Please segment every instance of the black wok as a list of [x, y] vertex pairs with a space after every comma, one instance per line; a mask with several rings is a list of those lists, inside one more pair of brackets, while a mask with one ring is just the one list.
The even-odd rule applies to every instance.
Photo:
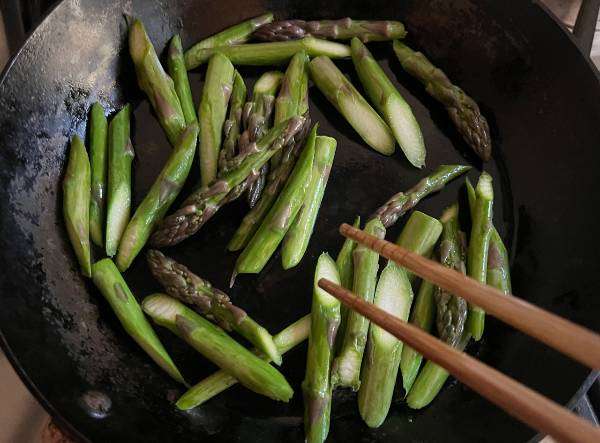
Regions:
[[[74, 133], [84, 134], [89, 106], [98, 99], [114, 111], [128, 101], [135, 105], [135, 199], [138, 204], [169, 153], [170, 147], [137, 87], [125, 45], [126, 25], [123, 12], [142, 18], [157, 48], [162, 49], [173, 33], [182, 32], [184, 45], [268, 9], [283, 17], [316, 18], [322, 17], [395, 18], [407, 24], [410, 43], [421, 49], [479, 102], [491, 125], [495, 157], [486, 167], [494, 176], [496, 188], [495, 222], [511, 251], [514, 291], [535, 304], [598, 331], [600, 274], [598, 208], [600, 204], [600, 150], [600, 86], [598, 72], [578, 50], [573, 40], [536, 1], [344, 1], [330, 2], [283, 0], [242, 2], [230, 0], [212, 1], [73, 0], [62, 2], [35, 31], [7, 69], [0, 84], [0, 320], [3, 348], [33, 393], [58, 421], [84, 440], [111, 441], [302, 441], [302, 404], [298, 389], [304, 373], [304, 346], [286, 356], [282, 369], [297, 391], [290, 404], [276, 403], [236, 387], [189, 413], [178, 412], [168, 401], [183, 389], [162, 373], [124, 332], [98, 291], [79, 273], [61, 219], [60, 185], [68, 140]], [[412, 185], [424, 173], [411, 168], [399, 151], [390, 159], [369, 150], [315, 88], [311, 89], [311, 114], [325, 133], [338, 138], [338, 153], [315, 234], [305, 258], [298, 268], [283, 273], [277, 255], [260, 276], [240, 278], [230, 296], [274, 332], [309, 311], [314, 260], [323, 249], [335, 254], [342, 242], [336, 227], [359, 213], [366, 216], [392, 193]], [[431, 406], [415, 413], [402, 404], [400, 391], [384, 426], [370, 431], [360, 420], [352, 393], [336, 392], [330, 441], [524, 441], [535, 434], [462, 385], [450, 383]], [[564, 404], [571, 399], [589, 374], [585, 368], [490, 318], [483, 342], [470, 348], [481, 360]], [[427, 172], [441, 163], [468, 162], [481, 167], [450, 125], [444, 111], [402, 72], [387, 43], [372, 46], [413, 107], [423, 130], [428, 150]], [[225, 207], [199, 234], [166, 252], [223, 288], [236, 258], [224, 249], [245, 208], [242, 202]], [[189, 380], [195, 382], [215, 368], [164, 331], [158, 332]], [[159, 289], [141, 258], [125, 275], [134, 293], [140, 298]], [[459, 196], [460, 181], [420, 204], [419, 209], [434, 215]], [[192, 75], [194, 94], [199, 95], [202, 72]], [[243, 68], [244, 77], [251, 78], [261, 71]], [[350, 61], [338, 64], [354, 77]], [[401, 227], [401, 221], [387, 236], [394, 239]]]

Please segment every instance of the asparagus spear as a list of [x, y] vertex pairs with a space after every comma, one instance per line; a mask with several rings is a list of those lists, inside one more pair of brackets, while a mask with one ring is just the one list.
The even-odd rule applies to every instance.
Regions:
[[106, 254], [111, 257], [115, 255], [122, 235], [129, 221], [131, 205], [131, 168], [135, 153], [130, 138], [130, 116], [131, 108], [129, 103], [113, 118], [109, 125], [108, 132], [108, 182], [107, 205], [106, 238]]
[[197, 122], [192, 122], [182, 134], [180, 139], [153, 185], [144, 199], [139, 205], [124, 232], [120, 242], [116, 262], [120, 271], [125, 271], [131, 264], [148, 240], [156, 224], [160, 222], [181, 190], [192, 166], [198, 138], [198, 126]]
[[173, 81], [165, 72], [159, 60], [152, 44], [141, 21], [135, 18], [129, 29], [129, 51], [135, 67], [139, 87], [146, 93], [171, 144], [175, 145], [181, 133], [185, 128], [185, 117]]
[[89, 220], [90, 208], [90, 165], [85, 147], [82, 140], [78, 136], [74, 136], [71, 142], [68, 164], [63, 183], [63, 214], [68, 234], [82, 271], [85, 276], [91, 277], [91, 265], [89, 232], [90, 224]]
[[[347, 318], [343, 339], [340, 350], [333, 363], [331, 379], [333, 386], [344, 386], [351, 387], [354, 391], [358, 390], [360, 383], [360, 369], [367, 338], [367, 334], [369, 326], [369, 320], [354, 311], [350, 311]], [[366, 301], [371, 302], [374, 296], [378, 269], [379, 255], [375, 252], [362, 245], [357, 245], [353, 253], [354, 270], [353, 283], [353, 292]], [[386, 231], [379, 219], [373, 219], [367, 223], [364, 229], [367, 233], [383, 239]]]
[[301, 51], [305, 51], [310, 57], [323, 56], [334, 58], [345, 58], [350, 57], [350, 48], [342, 44], [309, 37], [297, 40], [284, 42], [243, 44], [232, 46], [200, 49], [192, 53], [188, 51], [185, 55], [186, 66], [188, 70], [193, 69], [204, 63], [216, 52], [220, 52], [229, 58], [234, 65], [252, 65], [256, 66], [279, 65], [286, 63], [292, 56]]
[[228, 119], [224, 122], [224, 139], [221, 151], [219, 157], [219, 176], [227, 169], [227, 163], [235, 157], [237, 144], [241, 131], [243, 106], [246, 102], [247, 94], [247, 89], [243, 79], [239, 72], [235, 70], [234, 75], [232, 93], [230, 98]]
[[154, 294], [144, 299], [142, 306], [144, 312], [152, 318], [154, 322], [169, 329], [180, 337], [205, 357], [237, 379], [243, 385], [253, 391], [273, 399], [288, 402], [293, 395], [293, 391], [283, 375], [272, 366], [233, 340], [228, 334], [176, 300], [163, 294]]
[[244, 310], [232, 304], [228, 295], [214, 287], [207, 281], [200, 278], [183, 265], [155, 250], [149, 250], [147, 256], [148, 265], [153, 275], [163, 286], [169, 295], [186, 303], [194, 305], [205, 315], [215, 320], [226, 331], [234, 330], [253, 344], [277, 364], [281, 365], [281, 357], [274, 342], [272, 337], [267, 330], [254, 321]]
[[91, 178], [91, 194], [89, 214], [89, 230], [91, 239], [98, 247], [104, 247], [103, 234], [105, 220], [106, 200], [107, 173], [108, 159], [108, 147], [107, 138], [108, 124], [107, 119], [104, 113], [104, 109], [100, 103], [95, 103], [92, 107], [90, 125], [90, 156]]
[[[467, 270], [468, 275], [481, 283], [486, 283], [487, 277], [487, 268], [492, 222], [493, 191], [492, 182], [492, 177], [484, 171], [480, 177], [476, 189], [476, 201], [468, 251]], [[485, 318], [485, 312], [479, 307], [469, 304], [469, 313], [467, 323], [467, 330], [473, 337], [477, 341], [481, 339], [483, 333]]]
[[439, 191], [444, 187], [446, 183], [470, 170], [471, 166], [455, 165], [440, 165], [433, 173], [419, 181], [416, 185], [405, 192], [400, 192], [391, 197], [385, 204], [378, 208], [373, 217], [380, 218], [385, 227], [390, 227], [403, 215], [409, 210], [413, 208], [421, 199], [430, 194]]
[[311, 321], [305, 377], [302, 387], [304, 396], [305, 413], [304, 418], [305, 442], [325, 442], [329, 429], [332, 388], [330, 380], [330, 368], [332, 360], [337, 330], [340, 323], [340, 302], [318, 286], [318, 282], [322, 277], [339, 284], [339, 274], [335, 263], [327, 253], [322, 253], [318, 260], [313, 283], [313, 291], [311, 315]]
[[160, 341], [152, 327], [145, 317], [137, 301], [131, 292], [125, 281], [111, 259], [106, 258], [93, 264], [92, 269], [93, 281], [110, 305], [125, 330], [159, 366], [173, 378], [178, 381], [185, 384], [184, 379]]
[[[363, 365], [361, 373], [361, 384], [358, 394], [358, 405], [361, 416], [367, 425], [372, 428], [377, 428], [382, 424], [388, 413], [391, 403], [402, 353], [403, 343], [382, 328], [372, 324], [370, 327], [367, 346], [367, 357]], [[374, 304], [389, 313], [405, 321], [408, 319], [413, 297], [413, 292], [405, 269], [398, 266], [390, 260], [382, 272], [375, 293]]]
[[262, 25], [269, 23], [273, 21], [273, 14], [269, 12], [245, 21], [226, 29], [203, 40], [197, 43], [188, 50], [185, 54], [185, 59], [195, 59], [198, 53], [202, 53], [203, 49], [242, 44], [247, 42], [253, 32]]
[[488, 124], [475, 101], [468, 96], [462, 89], [451, 83], [444, 72], [434, 66], [422, 53], [414, 51], [396, 39], [393, 43], [394, 51], [404, 69], [411, 75], [419, 80], [425, 86], [426, 90], [431, 96], [444, 105], [452, 121], [467, 143], [485, 162], [491, 158], [491, 142]]
[[[181, 410], [188, 410], [200, 405], [239, 382], [235, 377], [223, 370], [219, 370], [201, 381], [184, 393], [176, 403], [176, 407]], [[308, 337], [311, 321], [310, 315], [306, 315], [283, 330], [272, 338], [280, 354], [284, 354], [302, 342]], [[261, 355], [264, 360], [268, 361], [268, 357]], [[257, 350], [252, 351], [258, 354]]]
[[369, 146], [382, 154], [391, 155], [395, 149], [395, 142], [392, 132], [387, 125], [350, 82], [327, 56], [320, 56], [313, 59], [309, 64], [311, 78], [330, 103], [338, 110]]
[[410, 107], [390, 80], [364, 44], [357, 38], [353, 38], [351, 45], [353, 63], [363, 86], [376, 109], [389, 126], [394, 136], [410, 163], [417, 168], [422, 168], [425, 164], [426, 151], [420, 127]]
[[175, 90], [179, 99], [186, 124], [188, 125], [193, 122], [197, 122], [197, 118], [188, 76], [183, 55], [181, 39], [179, 35], [174, 35], [169, 46], [168, 66], [169, 76], [173, 79]]
[[267, 263], [295, 219], [302, 205], [307, 186], [312, 170], [314, 158], [317, 126], [315, 125], [311, 132], [301, 155], [288, 181], [260, 226], [237, 260], [231, 281], [232, 286], [236, 276], [243, 273], [259, 273]]
[[323, 136], [316, 136], [314, 160], [310, 180], [304, 198], [301, 209], [285, 237], [282, 248], [282, 263], [284, 269], [289, 269], [297, 265], [305, 254], [314, 228], [334, 159], [337, 142], [334, 138]]
[[[228, 172], [208, 186], [201, 188], [190, 195], [184, 202], [180, 209], [170, 216], [166, 217], [157, 228], [151, 238], [151, 245], [158, 247], [167, 246], [176, 244], [197, 232], [207, 220], [211, 218], [220, 207], [237, 195], [236, 188], [255, 170], [259, 168], [268, 161], [275, 151], [295, 141], [293, 137], [302, 132], [305, 121], [303, 117], [295, 117], [276, 126], [263, 137], [259, 141], [256, 146], [256, 153], [245, 158], [238, 167]], [[234, 196], [229, 195], [233, 192]]]
[[233, 85], [234, 69], [230, 61], [218, 52], [210, 58], [202, 93], [202, 97], [198, 113], [200, 117], [200, 134], [199, 151], [202, 186], [206, 186], [214, 180], [217, 175], [219, 152], [221, 146], [223, 126], [226, 116], [227, 108]]

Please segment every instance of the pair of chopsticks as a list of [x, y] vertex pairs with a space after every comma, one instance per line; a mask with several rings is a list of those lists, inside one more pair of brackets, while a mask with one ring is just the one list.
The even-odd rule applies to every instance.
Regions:
[[[474, 358], [448, 345], [420, 329], [389, 314], [371, 303], [366, 302], [348, 290], [326, 279], [321, 279], [318, 283], [320, 287], [347, 305], [419, 352], [427, 359], [441, 366], [459, 380], [519, 420], [537, 430], [550, 435], [561, 442], [600, 442], [600, 429], [553, 401]], [[494, 288], [480, 283], [460, 273], [389, 242], [370, 235], [347, 224], [340, 226], [340, 233], [406, 268], [420, 277], [482, 308], [489, 314], [593, 369], [600, 369], [600, 335], [516, 297], [508, 296]]]

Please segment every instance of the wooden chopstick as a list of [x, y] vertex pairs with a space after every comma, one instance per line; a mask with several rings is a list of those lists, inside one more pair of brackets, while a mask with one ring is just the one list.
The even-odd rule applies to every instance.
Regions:
[[551, 313], [512, 295], [508, 296], [496, 289], [478, 282], [458, 272], [387, 241], [377, 238], [344, 223], [340, 228], [341, 234], [362, 244], [406, 268], [422, 278], [482, 308], [491, 315], [587, 366], [596, 370], [600, 369], [600, 335], [561, 317]]
[[517, 419], [537, 430], [552, 436], [561, 442], [600, 442], [600, 429], [549, 399], [513, 379], [439, 340], [422, 330], [391, 315], [372, 304], [366, 302], [342, 287], [326, 279], [321, 279], [318, 283], [321, 288], [340, 300], [350, 308], [361, 314], [422, 354], [428, 359], [441, 366], [458, 379]]

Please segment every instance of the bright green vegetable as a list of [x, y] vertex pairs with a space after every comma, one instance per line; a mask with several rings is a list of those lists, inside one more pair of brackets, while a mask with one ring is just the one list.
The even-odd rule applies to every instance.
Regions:
[[237, 143], [242, 129], [242, 116], [243, 108], [246, 102], [247, 96], [247, 89], [243, 79], [239, 72], [235, 70], [232, 93], [229, 104], [229, 112], [228, 117], [224, 124], [224, 139], [219, 158], [219, 175], [226, 171], [227, 167], [227, 163], [231, 161], [236, 154]]
[[174, 83], [175, 90], [179, 99], [186, 125], [197, 122], [196, 112], [184, 59], [181, 39], [179, 35], [174, 35], [169, 46], [168, 61], [168, 66], [169, 74]]
[[90, 238], [98, 247], [104, 247], [104, 235], [107, 185], [108, 151], [108, 124], [104, 109], [101, 104], [97, 102], [92, 106], [90, 124], [90, 156], [91, 178], [91, 194], [89, 214]]

